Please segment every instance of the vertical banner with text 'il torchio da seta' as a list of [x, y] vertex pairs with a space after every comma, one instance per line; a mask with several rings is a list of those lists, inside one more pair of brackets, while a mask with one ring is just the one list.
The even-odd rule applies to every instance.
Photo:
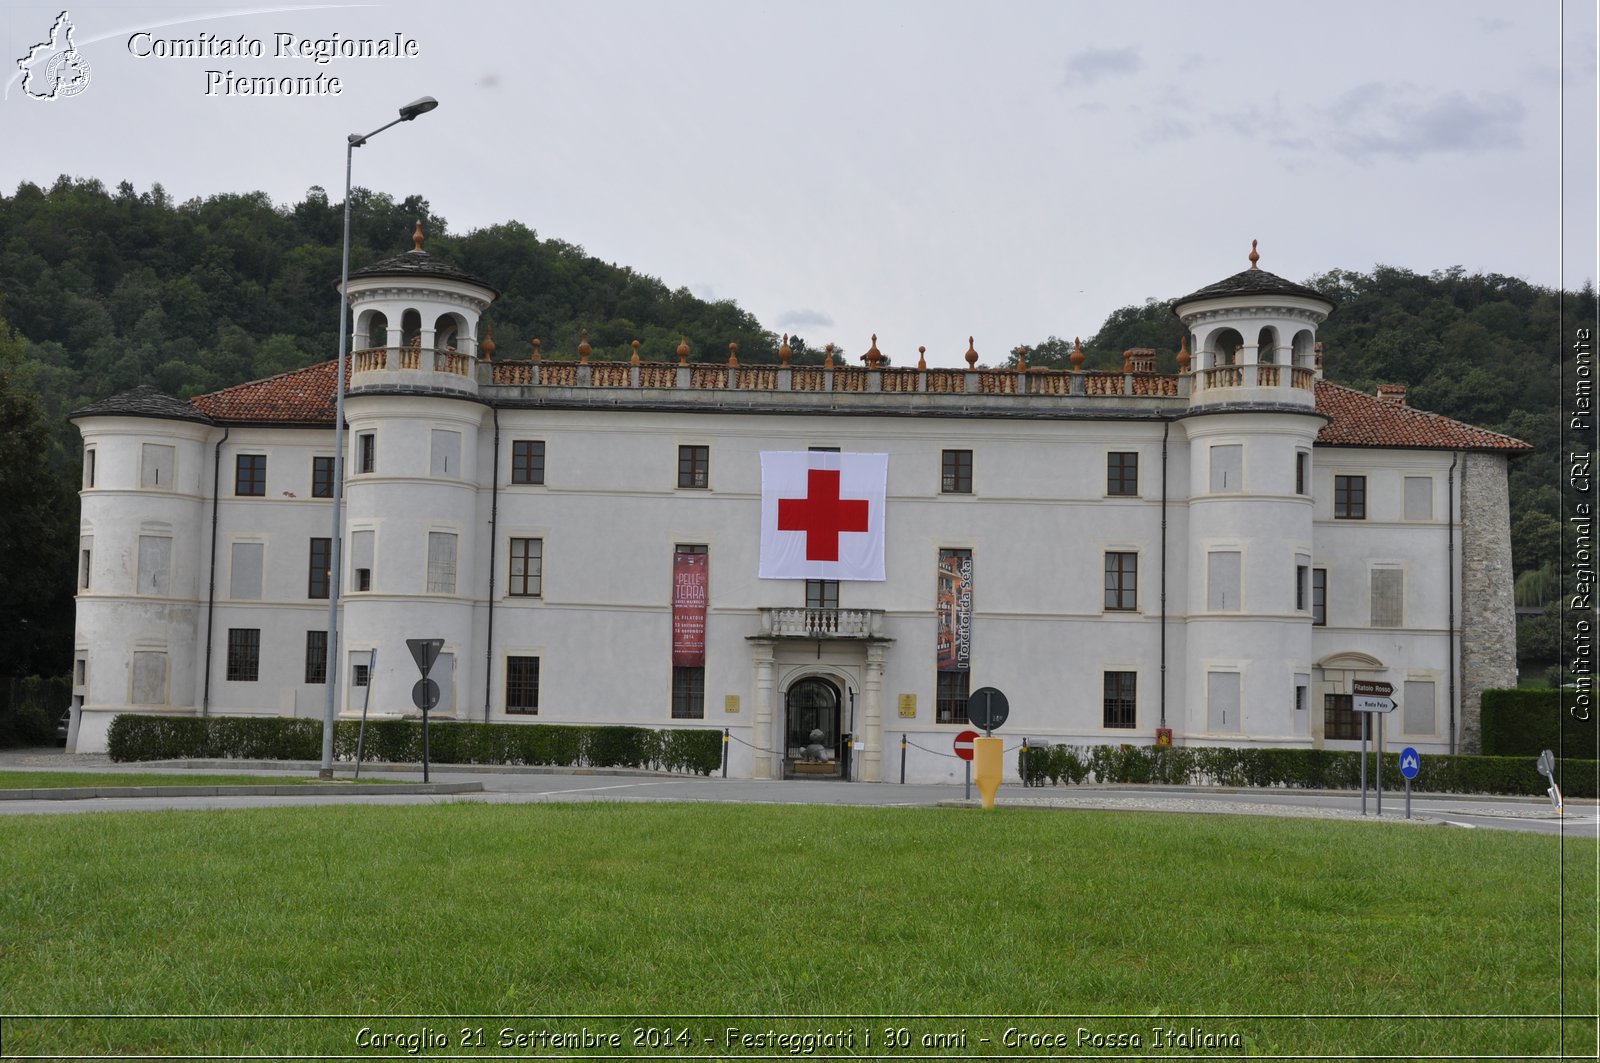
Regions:
[[675, 667], [704, 667], [708, 588], [708, 554], [676, 552], [674, 558], [672, 633], [672, 662]]
[[941, 550], [938, 557], [937, 616], [937, 670], [944, 672], [965, 672], [970, 670], [972, 615], [973, 561], [971, 550]]

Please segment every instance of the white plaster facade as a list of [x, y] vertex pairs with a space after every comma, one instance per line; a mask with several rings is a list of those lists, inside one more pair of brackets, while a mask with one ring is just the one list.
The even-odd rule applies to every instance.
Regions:
[[[850, 773], [868, 781], [900, 778], [902, 735], [908, 781], [959, 780], [950, 740], [966, 725], [936, 719], [935, 570], [940, 550], [970, 549], [975, 570], [970, 688], [998, 686], [1011, 700], [1004, 736], [1080, 744], [1152, 742], [1165, 726], [1176, 743], [1354, 747], [1328, 733], [1324, 695], [1348, 694], [1352, 678], [1388, 679], [1405, 699], [1388, 733], [1427, 752], [1446, 751], [1473, 729], [1477, 705], [1462, 703], [1459, 661], [1476, 628], [1463, 624], [1459, 459], [1466, 448], [1501, 477], [1516, 440], [1463, 445], [1442, 428], [1436, 445], [1323, 445], [1314, 334], [1332, 304], [1240, 273], [1232, 290], [1179, 301], [1198, 363], [1180, 375], [642, 365], [492, 364], [469, 342], [494, 291], [453, 276], [353, 280], [356, 346], [372, 338], [371, 312], [385, 313], [387, 346], [356, 352], [350, 392], [338, 705], [343, 713], [408, 714], [416, 671], [403, 640], [439, 636], [447, 654], [439, 719], [728, 728], [732, 775], [772, 778], [785, 772], [785, 698], [806, 677], [824, 677], [840, 692], [839, 729], [862, 743]], [[96, 462], [81, 502], [90, 569], [78, 599], [75, 749], [99, 751], [116, 712], [321, 716], [325, 689], [307, 663], [307, 633], [327, 629], [327, 599], [316, 598], [312, 540], [330, 535], [330, 499], [313, 497], [313, 461], [331, 456], [332, 423], [299, 424], [196, 401], [188, 421], [111, 400], [73, 415]], [[761, 452], [817, 447], [888, 454], [887, 580], [843, 583], [823, 636], [808, 636], [805, 582], [757, 579]], [[699, 718], [672, 717], [671, 596], [674, 549], [692, 543], [710, 554], [703, 712]], [[457, 350], [408, 349], [395, 323], [431, 290], [424, 330], [446, 311], [459, 316]], [[536, 596], [511, 593], [506, 574], [513, 539], [540, 543], [543, 580]], [[507, 713], [508, 661], [538, 659], [537, 714]], [[1108, 608], [1107, 554], [1136, 554], [1132, 608]], [[1107, 673], [1133, 674], [1133, 726], [1108, 726]], [[254, 678], [229, 678], [230, 632], [260, 632]], [[517, 442], [543, 443], [543, 483], [511, 482]], [[971, 491], [945, 492], [941, 459], [947, 450], [971, 451]], [[142, 447], [174, 447], [171, 485], [141, 481]], [[707, 447], [706, 486], [678, 486], [681, 447]], [[1363, 477], [1363, 515], [1335, 511], [1335, 476]], [[1137, 454], [1137, 490], [1111, 493], [1110, 454]], [[262, 494], [235, 491], [240, 455], [266, 458]], [[164, 583], [140, 571], [161, 553], [140, 538], [171, 541]], [[1313, 617], [1313, 570], [1325, 570], [1326, 624]], [[277, 395], [280, 379], [229, 390], [221, 396]], [[369, 688], [355, 687], [353, 666], [379, 651]], [[1389, 403], [1379, 414], [1405, 419], [1416, 412]], [[1514, 646], [1481, 648], [1510, 659]]]

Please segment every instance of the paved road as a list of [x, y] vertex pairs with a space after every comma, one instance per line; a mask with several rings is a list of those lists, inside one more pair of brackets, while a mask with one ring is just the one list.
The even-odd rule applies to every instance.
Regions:
[[[381, 790], [353, 789], [348, 794], [262, 797], [202, 796], [0, 801], [0, 815], [154, 810], [283, 807], [340, 803], [387, 805], [470, 801], [502, 805], [569, 801], [657, 802], [662, 801], [925, 807], [964, 802], [963, 786], [944, 784], [869, 784], [822, 781], [766, 781], [653, 775], [633, 772], [570, 772], [450, 768], [429, 773], [437, 783], [478, 782], [484, 786], [482, 793], [442, 795], [384, 795]], [[1003, 806], [1048, 808], [1079, 811], [1110, 810], [1289, 816], [1304, 818], [1362, 820], [1360, 794], [1129, 786], [1026, 788], [1008, 784], [997, 798]], [[1568, 803], [1565, 817], [1555, 816], [1546, 799], [1413, 795], [1413, 823], [1600, 838], [1600, 819], [1595, 802]], [[0, 751], [0, 770], [73, 770], [103, 772], [159, 772], [180, 778], [195, 771], [305, 777], [315, 766], [216, 764], [186, 766], [113, 765], [105, 757], [71, 756], [50, 750]], [[1403, 822], [1404, 792], [1385, 791], [1382, 821]], [[389, 770], [387, 766], [367, 773], [379, 778], [421, 782], [420, 770]], [[1375, 795], [1369, 795], [1367, 822], [1377, 822]], [[349, 778], [348, 769], [340, 766], [339, 778]]]

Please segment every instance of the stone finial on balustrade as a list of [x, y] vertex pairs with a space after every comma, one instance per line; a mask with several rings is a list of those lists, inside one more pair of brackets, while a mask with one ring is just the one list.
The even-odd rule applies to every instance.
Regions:
[[1178, 369], [1180, 374], [1187, 374], [1190, 370], [1191, 356], [1187, 346], [1189, 336], [1185, 335], [1181, 339], [1180, 344], [1180, 348], [1176, 358]]
[[1027, 372], [1029, 367], [1026, 362], [1026, 356], [1029, 350], [1024, 346], [1019, 346], [1014, 349], [1013, 353], [1016, 358], [1015, 370], [1020, 373]]
[[834, 368], [833, 354], [835, 347], [833, 343], [828, 343], [825, 347], [825, 353], [824, 368], [829, 369]]
[[1074, 347], [1070, 355], [1070, 359], [1074, 371], [1081, 371], [1085, 357], [1081, 344], [1081, 339], [1075, 336]]
[[792, 350], [788, 344], [789, 337], [787, 333], [783, 334], [782, 342], [778, 351], [782, 368], [789, 368], [792, 356]]
[[536, 364], [540, 364], [541, 360], [541, 340], [535, 337], [531, 342], [532, 351], [531, 356], [532, 363]]
[[970, 369], [975, 369], [979, 358], [978, 352], [976, 352], [974, 342], [974, 337], [969, 336], [969, 347], [965, 354], [965, 359]]
[[1250, 270], [1259, 270], [1258, 264], [1260, 257], [1257, 250], [1258, 240], [1252, 239], [1252, 251], [1248, 257], [1251, 263]]
[[493, 328], [492, 323], [485, 323], [486, 331], [486, 337], [478, 346], [481, 359], [485, 361], [492, 361], [492, 357], [496, 347], [493, 337]]
[[728, 366], [736, 368], [739, 364], [737, 357], [737, 352], [738, 346], [737, 342], [730, 342], [728, 345], [729, 351]]
[[579, 364], [583, 365], [587, 365], [592, 349], [587, 340], [587, 329], [580, 329], [580, 342], [577, 349], [579, 356]]
[[417, 219], [413, 235], [413, 250], [419, 252], [423, 251], [424, 233], [421, 219]]
[[687, 343], [685, 336], [680, 336], [680, 343], [676, 349], [679, 365], [687, 365], [690, 349]]
[[919, 357], [917, 367], [919, 371], [925, 371], [927, 367], [925, 359], [925, 355], [926, 347], [918, 345]]
[[863, 359], [869, 369], [875, 369], [879, 368], [884, 358], [882, 354], [878, 349], [876, 343], [876, 334], [872, 334], [870, 347], [863, 357]]
[[640, 363], [640, 357], [639, 352], [642, 342], [635, 338], [631, 343], [632, 353], [630, 359], [630, 364], [637, 367]]

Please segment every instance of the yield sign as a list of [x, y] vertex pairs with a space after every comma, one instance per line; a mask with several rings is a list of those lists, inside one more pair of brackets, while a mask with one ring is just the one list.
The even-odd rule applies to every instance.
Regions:
[[801, 531], [806, 533], [805, 559], [809, 561], [837, 561], [839, 557], [839, 535], [843, 532], [866, 532], [868, 528], [868, 502], [864, 499], [840, 499], [840, 470], [810, 469], [808, 473], [808, 498], [785, 498], [778, 501], [778, 530], [783, 531]]
[[445, 640], [439, 638], [433, 639], [406, 639], [407, 645], [422, 675], [427, 676], [440, 653]]

